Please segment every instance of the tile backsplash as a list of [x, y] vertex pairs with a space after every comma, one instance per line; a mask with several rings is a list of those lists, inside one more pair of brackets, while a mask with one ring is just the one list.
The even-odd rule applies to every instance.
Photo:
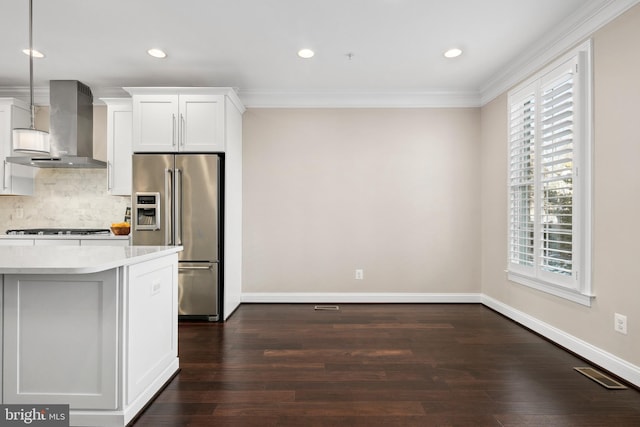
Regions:
[[107, 179], [107, 169], [46, 169], [37, 169], [34, 196], [0, 196], [0, 233], [4, 233], [7, 229], [51, 227], [62, 228], [108, 228], [112, 222], [123, 221], [126, 207], [130, 206], [130, 197], [108, 195], [106, 187]]

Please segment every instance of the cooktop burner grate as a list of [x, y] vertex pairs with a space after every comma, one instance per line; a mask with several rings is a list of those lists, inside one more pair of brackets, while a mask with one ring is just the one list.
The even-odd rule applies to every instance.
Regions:
[[35, 228], [31, 229], [14, 229], [5, 231], [7, 235], [83, 235], [106, 234], [110, 234], [110, 230], [108, 229], [79, 228]]

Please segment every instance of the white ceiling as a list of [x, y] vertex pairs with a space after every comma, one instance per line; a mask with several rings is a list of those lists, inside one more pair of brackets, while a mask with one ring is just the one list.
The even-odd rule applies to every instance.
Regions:
[[[479, 98], [486, 95], [500, 78], [529, 56], [552, 50], [557, 38], [563, 37], [614, 3], [636, 3], [628, 0], [116, 0], [34, 0], [34, 48], [45, 53], [46, 58], [34, 60], [34, 75], [36, 91], [45, 93], [50, 79], [78, 79], [91, 87], [95, 97], [126, 95], [120, 88], [130, 86], [228, 86], [238, 88], [241, 97], [250, 104], [268, 103], [265, 99], [328, 95], [371, 97], [400, 97], [418, 93]], [[28, 88], [28, 57], [20, 51], [28, 46], [28, 0], [2, 0], [0, 8], [0, 89], [0, 96]], [[160, 47], [169, 54], [165, 60], [154, 59], [145, 53], [150, 47]], [[464, 49], [464, 55], [448, 61], [441, 53], [453, 46]], [[313, 49], [317, 54], [310, 60], [299, 59], [295, 53], [304, 46]]]

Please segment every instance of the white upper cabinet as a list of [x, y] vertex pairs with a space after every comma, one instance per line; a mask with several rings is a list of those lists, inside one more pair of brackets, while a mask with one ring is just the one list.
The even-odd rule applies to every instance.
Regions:
[[178, 138], [179, 146], [179, 151], [192, 152], [225, 152], [225, 97], [221, 95], [179, 95], [179, 119], [178, 128], [180, 134]]
[[125, 88], [133, 97], [133, 152], [224, 152], [226, 147], [225, 134], [226, 136], [227, 103], [232, 102], [240, 109], [244, 110], [233, 90], [229, 88]]
[[102, 100], [107, 106], [107, 189], [110, 195], [120, 195], [127, 196], [131, 194], [132, 165], [132, 100], [129, 98], [102, 98]]
[[36, 169], [32, 167], [8, 163], [5, 158], [16, 155], [12, 148], [12, 129], [18, 127], [27, 129], [30, 125], [30, 117], [29, 106], [25, 103], [13, 98], [0, 98], [0, 195], [33, 195], [34, 191], [34, 178]]
[[179, 118], [178, 107], [178, 95], [133, 95], [133, 101], [135, 105], [133, 116], [133, 152], [157, 152], [178, 151], [179, 147], [178, 140], [178, 122]]

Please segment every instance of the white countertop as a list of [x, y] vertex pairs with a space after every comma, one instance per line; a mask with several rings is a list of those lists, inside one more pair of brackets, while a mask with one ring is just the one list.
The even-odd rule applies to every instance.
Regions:
[[0, 274], [82, 274], [93, 273], [133, 264], [157, 258], [182, 251], [182, 246], [177, 247], [171, 246], [0, 246]]

